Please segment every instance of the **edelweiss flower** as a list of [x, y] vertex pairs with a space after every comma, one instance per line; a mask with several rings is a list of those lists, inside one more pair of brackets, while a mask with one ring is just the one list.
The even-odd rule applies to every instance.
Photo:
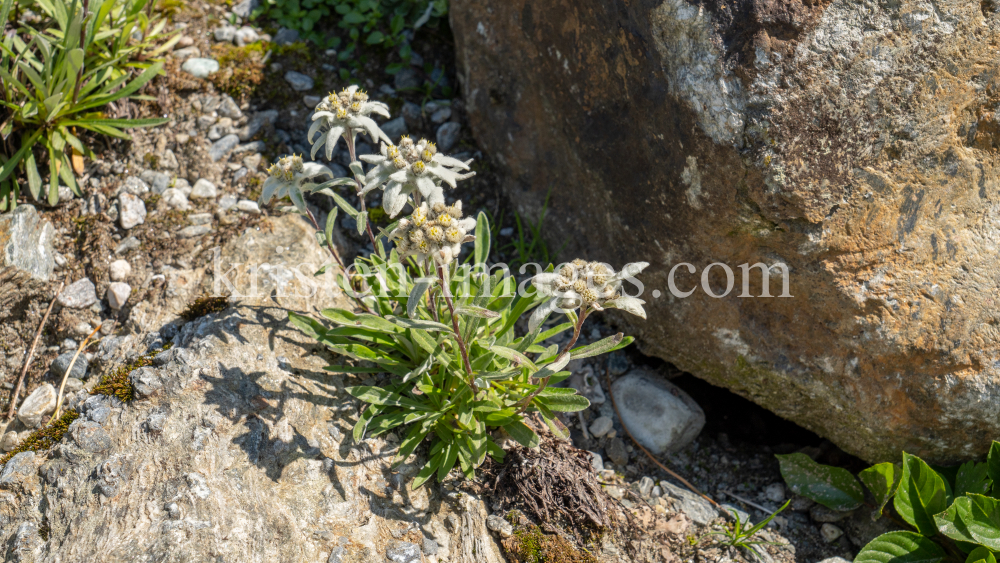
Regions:
[[291, 155], [282, 158], [268, 169], [269, 176], [263, 185], [259, 202], [262, 206], [267, 204], [272, 197], [282, 198], [287, 194], [301, 212], [305, 213], [307, 209], [302, 193], [303, 190], [309, 190], [315, 184], [307, 181], [321, 174], [333, 175], [330, 169], [320, 164], [312, 162], [304, 163], [301, 156]]
[[467, 233], [475, 229], [477, 221], [473, 218], [463, 218], [461, 201], [457, 201], [454, 205], [447, 206], [439, 202], [429, 207], [427, 203], [423, 203], [407, 218], [401, 219], [389, 236], [396, 246], [401, 260], [408, 256], [416, 256], [419, 262], [425, 260], [428, 256], [432, 257], [438, 265], [447, 265], [460, 254], [462, 243], [474, 240], [474, 236]]
[[[384, 141], [391, 142], [389, 138], [369, 116], [373, 112], [388, 118], [390, 114], [387, 104], [368, 100], [368, 95], [359, 89], [357, 85], [353, 85], [338, 93], [331, 93], [318, 104], [312, 117], [313, 123], [308, 132], [307, 138], [312, 146], [311, 155], [313, 159], [320, 148], [325, 144], [327, 161], [332, 159], [334, 149], [340, 137], [350, 135], [351, 140], [360, 131], [366, 131], [374, 142]], [[317, 133], [321, 134], [314, 139]]]
[[575, 309], [584, 306], [599, 310], [608, 307], [621, 309], [645, 319], [646, 315], [642, 305], [646, 302], [621, 291], [622, 280], [635, 276], [650, 264], [644, 262], [628, 263], [617, 274], [609, 264], [597, 262], [588, 262], [578, 259], [564, 265], [556, 272], [538, 274], [532, 278], [532, 283], [541, 295], [553, 298], [539, 308]]
[[410, 194], [416, 191], [432, 206], [438, 203], [444, 203], [443, 189], [440, 185], [442, 181], [455, 189], [457, 181], [474, 176], [475, 172], [463, 173], [459, 170], [468, 170], [471, 159], [466, 162], [438, 153], [435, 144], [425, 139], [415, 143], [407, 136], [402, 136], [399, 146], [382, 144], [380, 148], [381, 155], [364, 155], [359, 158], [375, 166], [366, 174], [365, 183], [360, 195], [364, 195], [378, 187], [384, 188], [383, 208], [390, 217], [395, 217], [404, 207]]

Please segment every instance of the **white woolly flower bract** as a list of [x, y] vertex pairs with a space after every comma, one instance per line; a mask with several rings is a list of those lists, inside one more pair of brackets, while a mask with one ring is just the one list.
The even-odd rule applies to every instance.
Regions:
[[389, 138], [369, 116], [374, 112], [385, 117], [390, 117], [388, 106], [381, 102], [369, 101], [367, 94], [358, 89], [358, 85], [353, 85], [338, 93], [331, 93], [318, 104], [312, 117], [313, 123], [308, 132], [307, 139], [312, 146], [311, 155], [314, 159], [320, 147], [325, 146], [326, 159], [331, 160], [337, 143], [342, 136], [351, 135], [351, 142], [358, 131], [365, 131], [374, 142], [384, 141], [390, 142]]
[[381, 144], [380, 155], [366, 155], [359, 157], [364, 161], [375, 166], [366, 174], [364, 186], [359, 194], [363, 196], [375, 188], [384, 189], [383, 208], [390, 217], [395, 217], [403, 209], [410, 195], [416, 192], [431, 206], [444, 202], [442, 183], [448, 184], [452, 188], [456, 187], [458, 181], [472, 177], [475, 172], [467, 172], [471, 159], [466, 162], [438, 153], [435, 145], [424, 138], [415, 143], [408, 137], [404, 136], [398, 146], [390, 144]]
[[409, 256], [415, 256], [419, 262], [432, 257], [437, 265], [445, 266], [458, 257], [461, 251], [461, 245], [474, 239], [474, 235], [467, 234], [476, 229], [476, 218], [462, 218], [462, 201], [458, 201], [450, 207], [440, 203], [429, 206], [425, 201], [407, 218], [401, 219], [389, 237], [395, 244], [401, 260]]
[[624, 266], [620, 272], [615, 272], [611, 266], [605, 263], [584, 261], [579, 259], [564, 265], [556, 272], [541, 273], [532, 278], [532, 283], [541, 295], [552, 298], [539, 308], [571, 310], [584, 306], [597, 310], [602, 310], [607, 307], [618, 308], [642, 318], [646, 318], [642, 300], [626, 294], [621, 290], [622, 280], [630, 278], [639, 273], [650, 264], [643, 262], [631, 263]]
[[333, 176], [332, 171], [324, 165], [312, 162], [305, 163], [301, 156], [291, 155], [282, 158], [268, 169], [268, 176], [263, 185], [259, 202], [261, 206], [265, 205], [274, 197], [280, 199], [288, 195], [296, 207], [301, 213], [306, 213], [307, 209], [302, 192], [312, 189], [316, 184], [308, 180], [324, 174]]

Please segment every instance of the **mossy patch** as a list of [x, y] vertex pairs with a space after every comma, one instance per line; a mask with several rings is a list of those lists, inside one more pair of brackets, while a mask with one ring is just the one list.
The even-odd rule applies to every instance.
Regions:
[[597, 558], [589, 552], [575, 547], [572, 542], [558, 534], [547, 534], [538, 526], [534, 524], [527, 524], [515, 528], [513, 535], [502, 542], [506, 552], [519, 563], [597, 563]]
[[162, 349], [157, 349], [135, 358], [118, 367], [102, 377], [100, 383], [91, 391], [92, 395], [102, 394], [115, 397], [125, 403], [131, 402], [134, 398], [134, 388], [128, 374], [136, 369], [152, 365], [154, 357], [162, 351], [170, 348], [171, 344], [167, 343]]
[[223, 297], [201, 296], [194, 301], [179, 315], [184, 319], [188, 321], [213, 313], [221, 312], [228, 307], [228, 301], [227, 297]]
[[264, 58], [270, 47], [269, 43], [257, 42], [241, 47], [225, 44], [217, 44], [212, 47], [212, 53], [219, 63], [221, 69], [212, 75], [210, 79], [217, 89], [228, 94], [238, 102], [242, 103], [248, 101], [258, 87], [264, 80]]
[[29, 451], [40, 451], [48, 449], [60, 441], [68, 429], [69, 425], [80, 416], [78, 411], [72, 409], [67, 411], [58, 419], [48, 426], [38, 429], [23, 440], [18, 445], [13, 451], [9, 452], [0, 459], [0, 464], [5, 464], [15, 455]]

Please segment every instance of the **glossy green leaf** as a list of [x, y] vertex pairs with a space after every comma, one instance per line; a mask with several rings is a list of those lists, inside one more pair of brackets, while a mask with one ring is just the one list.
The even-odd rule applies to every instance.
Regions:
[[854, 563], [938, 563], [945, 558], [945, 551], [933, 541], [917, 533], [905, 531], [898, 531], [881, 535], [870, 542], [862, 549], [854, 559]]
[[987, 460], [987, 473], [993, 484], [993, 494], [996, 496], [1000, 496], [1000, 442], [993, 441], [991, 445]]
[[985, 494], [989, 493], [991, 486], [991, 481], [988, 476], [988, 463], [979, 463], [972, 461], [968, 461], [960, 466], [957, 472], [955, 480], [954, 495], [956, 497], [971, 493], [978, 494]]
[[980, 546], [971, 551], [966, 559], [966, 563], [997, 563], [994, 553], [986, 547]]
[[892, 463], [884, 462], [870, 467], [860, 472], [858, 478], [868, 489], [876, 500], [877, 507], [871, 516], [873, 520], [877, 519], [888, 502], [896, 492], [900, 481], [901, 473]]
[[943, 512], [947, 506], [947, 491], [943, 478], [919, 458], [904, 452], [901, 480], [894, 501], [894, 507], [903, 519], [924, 535], [931, 536], [937, 533], [937, 526], [934, 520], [934, 515]]
[[796, 453], [785, 455], [777, 455], [782, 475], [791, 490], [797, 494], [811, 499], [833, 510], [846, 511], [855, 509], [864, 502], [864, 493], [861, 486], [851, 473], [845, 469], [819, 464], [804, 454]]

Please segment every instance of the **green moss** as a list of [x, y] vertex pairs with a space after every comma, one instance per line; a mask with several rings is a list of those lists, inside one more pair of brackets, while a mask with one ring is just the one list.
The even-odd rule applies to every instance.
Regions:
[[218, 297], [204, 296], [198, 298], [190, 304], [180, 315], [185, 320], [190, 321], [209, 314], [224, 311], [228, 306], [228, 301], [227, 297]]
[[109, 396], [113, 396], [126, 403], [131, 402], [134, 398], [134, 388], [128, 375], [136, 369], [151, 365], [154, 357], [162, 351], [171, 348], [169, 343], [162, 348], [137, 357], [115, 369], [102, 377], [100, 383], [91, 391], [92, 395], [101, 394]]
[[40, 451], [48, 449], [60, 441], [71, 423], [81, 415], [75, 410], [72, 409], [67, 411], [58, 419], [51, 424], [35, 431], [19, 444], [13, 451], [9, 452], [0, 459], [0, 464], [4, 464], [17, 454], [28, 451]]
[[519, 563], [597, 563], [596, 557], [587, 551], [577, 548], [565, 538], [557, 534], [546, 534], [536, 525], [530, 524], [517, 527], [512, 537], [503, 543], [507, 551]]
[[242, 103], [248, 100], [264, 80], [264, 56], [271, 45], [264, 42], [257, 42], [242, 47], [238, 47], [228, 44], [216, 44], [212, 49], [213, 54], [218, 61], [221, 69], [212, 75], [210, 79], [217, 88]]

